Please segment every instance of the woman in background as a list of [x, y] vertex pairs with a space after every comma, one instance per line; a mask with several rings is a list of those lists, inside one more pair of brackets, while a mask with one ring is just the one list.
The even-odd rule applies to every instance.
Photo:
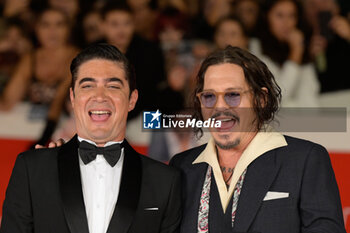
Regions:
[[248, 49], [249, 39], [246, 32], [244, 27], [240, 20], [236, 18], [232, 17], [225, 17], [220, 20], [217, 24], [215, 28], [214, 39], [215, 46], [219, 49], [224, 49], [229, 45], [239, 47], [243, 49]]
[[4, 89], [8, 81], [9, 81], [15, 70], [19, 60], [23, 55], [28, 53], [32, 48], [32, 44], [29, 37], [24, 29], [24, 25], [19, 18], [11, 18], [4, 20], [0, 20], [0, 24], [4, 23], [3, 24], [3, 28], [0, 29], [0, 96]]
[[[350, 90], [350, 81], [348, 73], [348, 69], [350, 57], [350, 18], [346, 18], [346, 11], [341, 14], [341, 10], [336, 0], [305, 0], [304, 2], [305, 16], [313, 30], [309, 51], [311, 56], [313, 59], [321, 86], [321, 93], [334, 92], [342, 91], [347, 94]], [[341, 106], [338, 100], [335, 106]], [[344, 101], [346, 105], [350, 101]]]
[[261, 11], [260, 0], [236, 0], [232, 2], [232, 6], [231, 9], [234, 16], [238, 18], [244, 27], [246, 32], [249, 37], [256, 37], [261, 26]]
[[265, 21], [267, 30], [261, 33], [259, 40], [252, 40], [250, 44], [250, 50], [265, 62], [275, 77], [277, 82], [282, 89], [282, 106], [287, 107], [318, 107], [319, 85], [314, 67], [310, 62], [306, 48], [308, 45], [306, 38], [301, 28], [301, 18], [302, 14], [299, 6], [297, 0], [268, 0], [265, 6]]
[[79, 51], [69, 43], [69, 34], [70, 30], [69, 21], [65, 13], [57, 9], [49, 8], [41, 12], [36, 23], [35, 31], [39, 46], [32, 52], [22, 57], [14, 74], [5, 89], [0, 101], [0, 110], [9, 110], [13, 108], [15, 104], [22, 100], [26, 97], [31, 103], [43, 105], [48, 107], [46, 126], [42, 136], [37, 143], [44, 145], [49, 140], [52, 133], [60, 116], [64, 102], [68, 92], [70, 84], [70, 79], [69, 66], [76, 53]]

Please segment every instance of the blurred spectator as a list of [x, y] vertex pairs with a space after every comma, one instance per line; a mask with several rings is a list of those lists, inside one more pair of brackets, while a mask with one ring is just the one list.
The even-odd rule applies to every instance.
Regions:
[[[162, 113], [167, 115], [186, 114], [186, 110], [182, 110], [190, 104], [186, 102], [191, 92], [191, 77], [195, 75], [197, 67], [205, 56], [209, 53], [210, 48], [206, 42], [196, 41], [190, 41], [185, 38], [186, 32], [188, 28], [187, 19], [186, 15], [177, 9], [172, 7], [168, 7], [161, 11], [156, 28], [156, 33], [158, 36], [166, 61], [167, 83], [161, 87], [159, 98], [159, 107]], [[174, 154], [191, 148], [199, 144], [191, 131], [187, 129], [176, 128], [168, 131], [162, 131], [152, 132], [151, 140], [148, 152], [153, 158], [163, 162], [168, 162]]]
[[[159, 40], [165, 59], [165, 65], [168, 83], [166, 87], [162, 86], [163, 92], [170, 86], [173, 90], [180, 92], [183, 96], [186, 96], [187, 88], [188, 87], [187, 83], [194, 66], [194, 58], [192, 54], [192, 46], [190, 41], [183, 39], [187, 28], [187, 18], [178, 10], [174, 8], [165, 8], [160, 14], [156, 28], [156, 34]], [[167, 106], [165, 98], [160, 98], [161, 104]]]
[[59, 9], [65, 13], [69, 18], [72, 22], [76, 18], [79, 12], [79, 1], [77, 0], [48, 0], [49, 6], [49, 7]]
[[30, 13], [29, 7], [31, 1], [29, 0], [4, 0], [3, 15], [4, 17], [8, 18], [18, 16], [24, 17], [23, 16]]
[[[83, 48], [85, 44], [84, 43], [84, 33], [82, 23], [82, 15], [83, 11], [81, 11], [89, 6], [85, 6], [85, 5], [91, 5], [90, 1], [86, 0], [84, 2], [84, 4], [79, 4], [79, 0], [47, 0], [48, 2], [48, 7], [58, 9], [65, 13], [69, 20], [71, 30], [70, 33], [70, 38], [71, 43], [78, 47]], [[82, 5], [84, 5], [84, 6], [83, 8]]]
[[[64, 13], [57, 9], [50, 8], [43, 11], [39, 17], [35, 29], [37, 38], [40, 46], [31, 53], [24, 55], [21, 59], [17, 68], [5, 89], [0, 102], [0, 110], [9, 110], [26, 96], [31, 103], [38, 104], [43, 107], [47, 105], [47, 124], [42, 136], [38, 143], [44, 145], [49, 140], [52, 133], [60, 116], [61, 112], [70, 84], [70, 79], [69, 66], [72, 59], [77, 54], [77, 49], [68, 44], [69, 30], [69, 26], [68, 19]], [[33, 108], [32, 114], [37, 114], [40, 109]], [[39, 111], [43, 111], [42, 107]]]
[[223, 49], [227, 47], [229, 45], [239, 47], [244, 49], [248, 49], [248, 39], [247, 34], [243, 25], [238, 19], [231, 17], [225, 17], [219, 21], [215, 28], [215, 32], [214, 39], [215, 44], [218, 49]]
[[85, 44], [87, 45], [93, 43], [100, 41], [104, 39], [103, 26], [103, 20], [101, 16], [99, 11], [94, 9], [85, 13], [83, 17], [83, 21], [82, 23], [83, 27]]
[[30, 33], [32, 33], [32, 30], [34, 26], [35, 20], [36, 5], [32, 2], [36, 2], [35, 1], [27, 0], [3, 0], [2, 18], [6, 19], [17, 18], [23, 25], [23, 26], [22, 30], [29, 34]]
[[235, 15], [242, 23], [248, 36], [251, 37], [255, 37], [257, 36], [261, 20], [260, 21], [261, 16], [261, 12], [260, 1], [258, 0], [234, 0], [233, 3], [232, 7], [233, 15]]
[[134, 19], [135, 32], [140, 36], [146, 39], [151, 40], [155, 40], [154, 33], [154, 26], [156, 22], [158, 15], [158, 10], [157, 1], [155, 0], [127, 0], [127, 2], [131, 8], [133, 13]]
[[[199, 40], [197, 39], [192, 41], [192, 55], [194, 58], [194, 62], [192, 70], [189, 81], [189, 90], [193, 91], [196, 85], [196, 77], [200, 68], [202, 61], [212, 52], [214, 48], [212, 43], [205, 40]], [[186, 105], [187, 106], [191, 105], [192, 103], [191, 98], [187, 98]]]
[[188, 30], [187, 25], [188, 24], [187, 17], [177, 9], [172, 7], [168, 7], [161, 11], [156, 23], [155, 32], [155, 36], [157, 40], [159, 40], [164, 51], [168, 51], [174, 49], [182, 48], [185, 45], [183, 44], [186, 31]]
[[350, 89], [350, 79], [348, 74], [348, 67], [350, 59], [350, 25], [349, 20], [345, 17], [340, 15], [340, 10], [335, 0], [305, 0], [304, 4], [307, 18], [313, 29], [313, 36], [311, 41], [310, 50], [311, 56], [314, 58], [317, 69], [319, 79], [321, 83], [321, 92], [325, 92], [336, 91], [344, 89]]
[[0, 96], [7, 82], [11, 77], [20, 58], [20, 57], [29, 52], [32, 46], [30, 41], [23, 29], [23, 26], [20, 20], [16, 18], [8, 19], [4, 22], [3, 31], [0, 37]]
[[109, 43], [115, 46], [124, 53], [134, 67], [136, 76], [137, 86], [139, 93], [139, 98], [134, 110], [129, 113], [129, 119], [135, 117], [143, 110], [155, 109], [159, 92], [159, 87], [161, 82], [165, 81], [164, 61], [161, 49], [154, 43], [144, 39], [135, 34], [135, 27], [131, 9], [126, 4], [118, 3], [110, 3], [105, 6], [102, 14], [104, 22], [105, 35], [108, 43]]
[[230, 15], [231, 8], [230, 7], [230, 0], [205, 0], [200, 3], [202, 3], [201, 12], [193, 20], [192, 25], [192, 29], [193, 37], [197, 39], [202, 39], [212, 41], [214, 33], [214, 28], [218, 21], [222, 18]]
[[184, 14], [189, 14], [193, 11], [192, 9], [193, 7], [198, 8], [197, 3], [198, 5], [198, 0], [158, 0], [158, 6], [160, 10], [163, 10], [167, 8], [174, 8]]
[[302, 30], [302, 14], [300, 6], [296, 0], [268, 0], [265, 6], [266, 8], [265, 15], [266, 31], [262, 32], [260, 37], [261, 41], [256, 40], [252, 40], [250, 46], [251, 51], [264, 61], [274, 75], [277, 82], [282, 90], [282, 106], [287, 107], [315, 107], [319, 106], [318, 100], [319, 90], [319, 85], [314, 67], [308, 57], [308, 53], [306, 49], [308, 40]]

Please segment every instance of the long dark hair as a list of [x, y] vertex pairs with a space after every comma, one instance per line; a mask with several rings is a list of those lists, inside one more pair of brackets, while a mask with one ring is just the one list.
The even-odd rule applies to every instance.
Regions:
[[[262, 25], [263, 25], [259, 31], [259, 36], [258, 36], [261, 41], [262, 49], [263, 54], [264, 54], [270, 58], [275, 62], [281, 66], [288, 58], [290, 51], [289, 45], [285, 42], [279, 41], [271, 32], [267, 16], [271, 9], [277, 4], [281, 2], [288, 1], [294, 4], [297, 12], [297, 23], [296, 27], [303, 32], [304, 36], [304, 45], [307, 49], [310, 41], [311, 33], [312, 35], [311, 29], [306, 22], [304, 18], [303, 9], [302, 11], [302, 6], [298, 0], [266, 0], [263, 5], [263, 16]], [[303, 64], [310, 62], [310, 57], [308, 52], [305, 48], [302, 60]]]
[[[196, 95], [203, 90], [205, 73], [210, 66], [228, 63], [235, 64], [241, 67], [244, 72], [245, 79], [253, 92], [253, 107], [256, 114], [257, 127], [259, 131], [264, 123], [268, 123], [274, 119], [274, 115], [278, 111], [281, 99], [281, 90], [275, 81], [274, 77], [265, 64], [256, 57], [247, 51], [237, 47], [228, 46], [224, 49], [215, 51], [206, 58], [203, 62], [198, 73], [196, 87], [192, 95], [194, 111], [194, 118], [198, 120], [204, 120], [201, 111], [201, 105]], [[194, 131], [199, 139], [203, 133], [201, 128], [195, 128]], [[268, 94], [261, 88], [265, 87], [268, 91]]]

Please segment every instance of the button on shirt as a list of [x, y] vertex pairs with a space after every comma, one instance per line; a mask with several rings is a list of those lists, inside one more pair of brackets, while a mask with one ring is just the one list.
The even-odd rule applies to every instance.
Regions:
[[[84, 200], [88, 223], [90, 233], [106, 233], [115, 208], [119, 193], [124, 155], [124, 148], [122, 148], [120, 159], [114, 167], [111, 167], [102, 155], [97, 155], [95, 160], [85, 165], [79, 156], [80, 171], [81, 173], [82, 188]], [[83, 140], [95, 145], [97, 144], [89, 140], [78, 137], [79, 142]], [[104, 146], [109, 146], [120, 142], [107, 142]]]

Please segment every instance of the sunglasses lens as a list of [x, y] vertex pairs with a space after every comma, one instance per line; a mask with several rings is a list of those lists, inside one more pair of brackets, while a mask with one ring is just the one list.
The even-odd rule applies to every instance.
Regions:
[[240, 93], [234, 92], [227, 92], [226, 94], [225, 92], [224, 98], [226, 103], [231, 107], [235, 107], [239, 106], [240, 102]]
[[214, 106], [216, 102], [216, 95], [214, 93], [210, 92], [205, 92], [200, 95], [201, 101], [204, 106], [209, 108], [214, 107]]

